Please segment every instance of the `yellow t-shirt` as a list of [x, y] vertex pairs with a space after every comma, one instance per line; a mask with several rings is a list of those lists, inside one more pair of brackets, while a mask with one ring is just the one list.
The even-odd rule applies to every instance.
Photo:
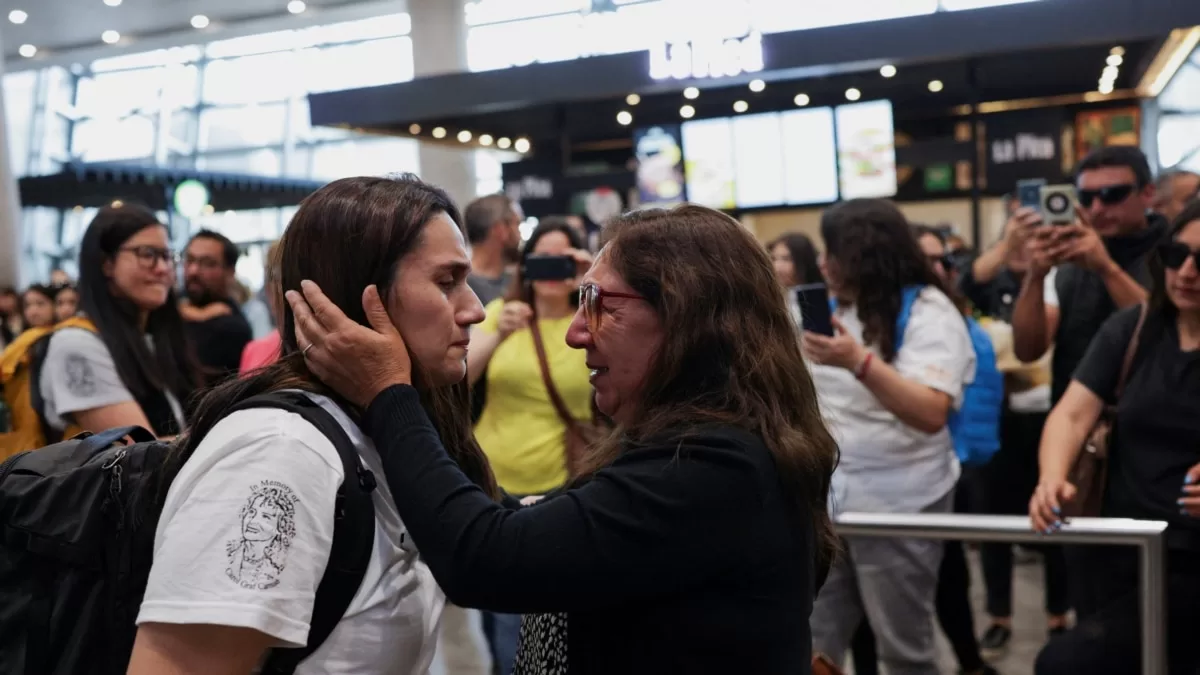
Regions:
[[[542, 377], [531, 332], [526, 328], [512, 333], [494, 352], [487, 368], [486, 403], [475, 429], [476, 438], [489, 460], [500, 486], [510, 493], [522, 495], [541, 494], [563, 484], [567, 479], [565, 460], [565, 426], [551, 402]], [[584, 351], [568, 347], [564, 341], [572, 316], [538, 322], [552, 379], [558, 392], [575, 419], [590, 420], [592, 390]], [[479, 330], [495, 334], [503, 300], [497, 300], [487, 305], [487, 315]]]

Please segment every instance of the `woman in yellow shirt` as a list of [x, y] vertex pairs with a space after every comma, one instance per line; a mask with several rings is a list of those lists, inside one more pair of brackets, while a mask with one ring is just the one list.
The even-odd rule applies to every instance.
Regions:
[[[536, 320], [552, 384], [573, 419], [589, 422], [592, 415], [592, 390], [584, 351], [568, 348], [565, 335], [578, 307], [578, 275], [564, 280], [526, 281], [526, 261], [539, 256], [567, 256], [576, 260], [580, 270], [586, 270], [592, 261], [578, 232], [565, 222], [546, 222], [535, 229], [523, 249], [513, 284], [506, 296], [487, 305], [487, 318], [473, 330], [468, 355], [468, 373], [472, 387], [486, 373], [486, 400], [475, 430], [476, 439], [488, 458], [500, 486], [512, 496], [540, 495], [564, 484], [568, 478], [566, 437], [567, 427], [547, 389], [530, 322]], [[500, 674], [511, 673], [520, 625], [520, 616], [484, 613], [484, 629]]]

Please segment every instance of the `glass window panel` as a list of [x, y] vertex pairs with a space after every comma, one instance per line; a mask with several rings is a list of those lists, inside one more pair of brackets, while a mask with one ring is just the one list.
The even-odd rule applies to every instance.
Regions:
[[410, 15], [406, 13], [399, 13], [364, 19], [317, 26], [310, 29], [310, 40], [315, 44], [341, 43], [408, 35], [412, 28]]
[[166, 70], [162, 68], [143, 69], [99, 74], [94, 76], [81, 78], [79, 82], [76, 107], [82, 115], [89, 117], [116, 117], [138, 110], [149, 111], [158, 109], [160, 92], [165, 83]]
[[297, 31], [281, 31], [247, 36], [211, 42], [206, 46], [206, 53], [211, 58], [224, 58], [288, 50], [300, 46], [304, 46], [305, 36]]
[[1161, 93], [1158, 102], [1160, 109], [1168, 111], [1181, 111], [1185, 112], [1200, 111], [1200, 67], [1187, 62], [1177, 72]]
[[213, 149], [226, 149], [256, 147], [281, 144], [283, 140], [286, 114], [286, 104], [270, 104], [230, 108], [210, 108], [202, 111], [200, 121], [200, 148], [204, 150]]
[[180, 154], [190, 154], [194, 149], [195, 140], [193, 136], [197, 122], [197, 113], [193, 110], [174, 111], [170, 117], [168, 146], [171, 151]]
[[53, 114], [46, 116], [39, 115], [38, 120], [42, 123], [35, 126], [35, 133], [40, 134], [42, 144], [40, 153], [33, 159], [26, 171], [30, 174], [46, 174], [58, 172], [62, 162], [68, 160], [68, 142], [70, 138], [70, 125], [68, 120], [60, 115]]
[[204, 78], [204, 101], [216, 104], [240, 104], [284, 100], [302, 91], [300, 60], [294, 52], [278, 52], [240, 58], [214, 61], [206, 66]]
[[283, 175], [288, 178], [307, 179], [311, 176], [312, 156], [312, 150], [307, 147], [296, 147], [285, 160], [283, 170]]
[[279, 237], [277, 209], [259, 209], [240, 211], [226, 211], [196, 218], [191, 221], [192, 230], [209, 229], [225, 235], [235, 242], [272, 240]]
[[324, 92], [375, 86], [413, 80], [414, 70], [411, 38], [404, 36], [308, 51], [306, 55], [307, 66], [304, 70], [304, 80], [310, 92]]
[[201, 47], [196, 45], [190, 45], [123, 55], [114, 57], [98, 59], [91, 63], [91, 69], [95, 72], [101, 72], [188, 63], [198, 60], [202, 55], [203, 51]]
[[163, 95], [162, 102], [171, 109], [188, 108], [195, 107], [199, 102], [199, 68], [194, 65], [178, 65], [167, 67], [163, 75]]
[[418, 142], [411, 139], [371, 138], [367, 139], [325, 144], [314, 147], [312, 177], [319, 180], [334, 180], [342, 177], [372, 175], [379, 176], [405, 172], [419, 173]]
[[28, 169], [30, 147], [36, 103], [35, 99], [38, 81], [38, 71], [25, 71], [4, 75], [3, 80], [3, 88], [6, 130], [12, 171], [18, 176], [24, 175]]
[[88, 226], [98, 212], [96, 208], [78, 208], [62, 212], [64, 219], [61, 246], [65, 252], [74, 253]]
[[47, 108], [53, 111], [63, 111], [72, 106], [75, 95], [75, 76], [62, 67], [50, 67], [42, 71], [42, 76], [46, 79], [47, 95], [46, 102]]
[[1158, 142], [1159, 164], [1164, 167], [1173, 167], [1183, 161], [1187, 161], [1194, 165], [1200, 163], [1200, 129], [1200, 114], [1162, 115], [1159, 121], [1158, 132]]
[[196, 163], [197, 169], [208, 171], [267, 176], [276, 177], [280, 175], [282, 160], [280, 151], [271, 149], [261, 149], [248, 152], [205, 155], [198, 157]]
[[72, 142], [72, 154], [86, 161], [107, 161], [150, 157], [154, 154], [155, 130], [153, 121], [143, 116], [136, 115], [123, 118], [83, 120], [75, 124]]

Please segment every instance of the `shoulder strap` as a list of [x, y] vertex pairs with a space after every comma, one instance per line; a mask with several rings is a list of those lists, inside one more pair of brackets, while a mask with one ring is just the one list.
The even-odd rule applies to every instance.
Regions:
[[298, 392], [276, 392], [250, 398], [234, 406], [229, 412], [258, 408], [275, 408], [298, 414], [324, 434], [335, 446], [345, 475], [335, 501], [335, 524], [330, 556], [324, 573], [317, 588], [306, 647], [273, 650], [260, 671], [260, 675], [291, 675], [302, 661], [310, 656], [323, 644], [346, 613], [361, 584], [373, 550], [375, 515], [372, 493], [377, 485], [374, 474], [363, 465], [355, 446], [338, 421], [328, 412], [306, 395]]
[[571, 415], [552, 380], [544, 345], [535, 316], [529, 325], [539, 364], [540, 372], [550, 400], [557, 413], [568, 428], [572, 428], [576, 425], [576, 421]]
[[1143, 303], [1140, 308], [1139, 317], [1124, 355], [1119, 376], [1114, 393], [1114, 398], [1119, 400], [1131, 372], [1134, 360], [1138, 350], [1142, 330], [1146, 322], [1148, 314], [1148, 303]]
[[898, 353], [903, 343], [904, 335], [907, 325], [911, 316], [912, 309], [914, 304], [924, 287], [919, 285], [911, 285], [903, 288], [901, 295], [901, 305], [900, 310], [897, 316], [894, 340], [893, 339], [894, 351]]

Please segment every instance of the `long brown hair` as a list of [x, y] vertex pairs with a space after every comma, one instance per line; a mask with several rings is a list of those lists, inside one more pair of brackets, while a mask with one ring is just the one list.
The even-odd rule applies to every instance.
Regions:
[[731, 217], [703, 206], [684, 205], [671, 209], [647, 209], [625, 215], [607, 224], [602, 259], [654, 308], [664, 328], [664, 343], [648, 374], [639, 417], [609, 437], [590, 453], [584, 476], [614, 462], [625, 444], [700, 426], [723, 425], [744, 428], [760, 437], [773, 455], [785, 489], [798, 513], [810, 515], [822, 568], [828, 564], [838, 546], [827, 506], [831, 476], [837, 463], [838, 448], [819, 411], [816, 390], [800, 350], [799, 334], [781, 295], [771, 260], [759, 242]]
[[[282, 291], [299, 290], [302, 279], [316, 282], [328, 298], [356, 323], [368, 324], [361, 302], [363, 289], [374, 283], [386, 299], [401, 263], [419, 244], [425, 224], [438, 213], [445, 213], [461, 228], [461, 215], [445, 192], [408, 174], [393, 178], [355, 177], [331, 182], [304, 200], [279, 243], [277, 261]], [[284, 389], [297, 389], [329, 395], [354, 416], [360, 412], [328, 390], [307, 368], [297, 344], [294, 315], [287, 303], [282, 303], [281, 359], [244, 379], [235, 379], [211, 390], [201, 401], [192, 429], [179, 445], [180, 464], [190, 455], [206, 433], [239, 401], [259, 394]], [[414, 383], [446, 449], [469, 478], [494, 497], [498, 494], [495, 479], [471, 431], [469, 393], [465, 380], [451, 387], [429, 388], [419, 365], [414, 361]]]
[[858, 317], [862, 323], [864, 344], [877, 345], [884, 361], [891, 362], [896, 354], [896, 325], [902, 306], [902, 292], [906, 286], [932, 286], [952, 298], [952, 292], [935, 273], [923, 254], [906, 217], [892, 202], [880, 199], [854, 199], [837, 204], [825, 211], [821, 221], [821, 230], [825, 245], [827, 262], [834, 262], [843, 288], [853, 296]]

